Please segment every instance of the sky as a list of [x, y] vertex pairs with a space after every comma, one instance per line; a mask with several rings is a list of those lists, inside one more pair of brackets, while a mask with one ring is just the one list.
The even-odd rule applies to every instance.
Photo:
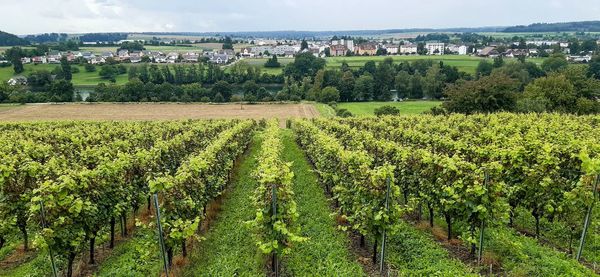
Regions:
[[511, 0], [493, 1], [471, 0], [276, 0], [160, 0], [0, 0], [0, 30], [20, 35], [53, 32], [78, 33], [103, 32], [203, 32], [292, 30], [306, 31], [427, 28], [472, 27], [525, 25], [538, 22], [558, 22], [592, 20], [600, 20], [600, 0]]

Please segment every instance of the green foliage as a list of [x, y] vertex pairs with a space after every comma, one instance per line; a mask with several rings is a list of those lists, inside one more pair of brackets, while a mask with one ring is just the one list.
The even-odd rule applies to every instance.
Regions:
[[277, 68], [281, 67], [281, 63], [278, 60], [276, 55], [274, 55], [269, 59], [268, 59], [264, 66], [267, 68]]
[[386, 105], [375, 109], [374, 113], [376, 116], [393, 115], [398, 115], [400, 114], [400, 110], [397, 107], [391, 106]]
[[269, 120], [263, 135], [263, 147], [258, 155], [259, 164], [254, 173], [258, 185], [252, 198], [256, 211], [256, 217], [251, 221], [247, 223], [253, 230], [257, 246], [262, 253], [267, 255], [272, 254], [282, 257], [290, 253], [294, 245], [308, 240], [300, 235], [300, 229], [296, 222], [298, 218], [297, 208], [292, 189], [293, 173], [290, 169], [291, 164], [284, 162], [281, 158], [283, 146], [280, 136], [278, 120]]
[[322, 103], [337, 102], [340, 98], [340, 94], [338, 90], [334, 87], [329, 86], [325, 88], [319, 92], [316, 96], [317, 100], [318, 101]]
[[297, 210], [300, 215], [297, 220], [297, 224], [302, 227], [301, 234], [310, 239], [302, 243], [295, 245], [293, 251], [286, 257], [284, 270], [291, 275], [296, 276], [304, 275], [317, 276], [333, 276], [337, 275], [348, 276], [364, 276], [360, 264], [352, 259], [352, 255], [346, 246], [349, 242], [347, 237], [336, 229], [336, 223], [330, 215], [331, 211], [329, 203], [326, 198], [317, 176], [308, 162], [303, 152], [295, 142], [295, 137], [291, 131], [284, 131], [282, 138], [284, 146], [282, 157], [285, 161], [291, 163], [291, 168], [295, 176], [292, 189], [295, 193], [294, 197], [297, 203]]
[[519, 82], [501, 73], [495, 73], [490, 76], [484, 76], [477, 80], [460, 82], [447, 88], [444, 92], [448, 100], [443, 103], [443, 107], [449, 112], [470, 114], [477, 113], [489, 113], [503, 111], [510, 111], [514, 109], [516, 104]]

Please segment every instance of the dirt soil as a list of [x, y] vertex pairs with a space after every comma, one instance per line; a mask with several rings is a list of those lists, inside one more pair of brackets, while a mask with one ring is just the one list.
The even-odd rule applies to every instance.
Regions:
[[277, 118], [281, 119], [294, 118], [311, 118], [319, 116], [319, 113], [313, 105], [304, 103], [298, 104], [258, 104], [254, 105], [240, 104], [200, 104], [166, 103], [115, 103], [87, 104], [79, 103], [77, 104], [30, 104], [0, 112], [0, 121], [29, 121], [52, 120], [162, 120], [195, 119], [242, 118], [260, 119], [265, 118]]

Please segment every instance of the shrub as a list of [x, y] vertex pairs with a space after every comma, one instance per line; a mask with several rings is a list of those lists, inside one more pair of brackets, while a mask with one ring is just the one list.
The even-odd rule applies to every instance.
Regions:
[[385, 105], [376, 109], [375, 110], [374, 112], [376, 116], [393, 115], [399, 115], [400, 111], [398, 108], [389, 105]]

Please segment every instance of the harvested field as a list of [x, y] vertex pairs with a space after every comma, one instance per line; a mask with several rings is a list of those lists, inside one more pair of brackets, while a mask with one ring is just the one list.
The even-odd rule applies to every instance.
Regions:
[[212, 104], [189, 104], [167, 103], [119, 104], [104, 103], [100, 104], [29, 104], [7, 110], [0, 111], [0, 121], [28, 121], [51, 120], [165, 120], [188, 119], [247, 118], [257, 119], [266, 118], [277, 118], [281, 119], [302, 117], [309, 118], [318, 117], [319, 113], [313, 105], [309, 104], [259, 104], [255, 105], [225, 104], [220, 105]]

